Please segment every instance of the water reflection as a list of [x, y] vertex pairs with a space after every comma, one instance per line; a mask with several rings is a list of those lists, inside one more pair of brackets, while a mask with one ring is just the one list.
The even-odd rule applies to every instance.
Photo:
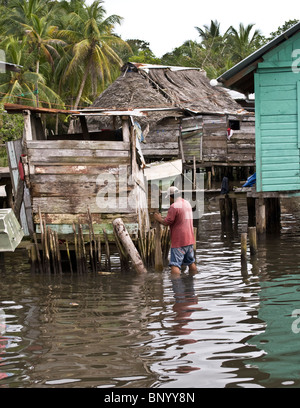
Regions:
[[258, 349], [263, 351], [263, 357], [254, 361], [247, 362], [257, 368], [260, 372], [264, 373], [269, 377], [264, 381], [262, 381], [262, 385], [277, 387], [282, 385], [283, 383], [296, 386], [300, 386], [300, 374], [299, 370], [300, 358], [300, 349], [299, 334], [293, 332], [292, 327], [293, 321], [296, 320], [292, 316], [294, 310], [299, 310], [300, 302], [300, 274], [289, 274], [267, 281], [260, 282], [261, 290], [259, 294], [260, 302], [258, 313], [258, 318], [265, 322], [265, 330], [259, 334], [253, 337], [249, 341], [250, 345], [255, 345]]
[[248, 256], [246, 264], [240, 261], [240, 234], [247, 226], [247, 219], [240, 204], [239, 223], [231, 229], [222, 230], [216, 202], [210, 201], [199, 224], [196, 258], [199, 272], [193, 276], [186, 272], [176, 279], [170, 275], [168, 268], [161, 273], [151, 271], [145, 276], [138, 276], [133, 272], [121, 272], [118, 264], [113, 262], [113, 272], [105, 274], [47, 276], [31, 273], [29, 265], [25, 262], [26, 254], [14, 254], [7, 257], [0, 267], [0, 387], [137, 387], [183, 387], [296, 387], [300, 386], [299, 363], [300, 334], [292, 330], [293, 311], [300, 309], [299, 243], [300, 235], [297, 211], [286, 211], [283, 215], [281, 236], [268, 237], [259, 243], [256, 257]]
[[[197, 343], [197, 336], [193, 336], [194, 329], [188, 325], [194, 321], [192, 314], [196, 311], [202, 309], [196, 306], [198, 303], [198, 298], [195, 292], [194, 283], [194, 274], [188, 273], [190, 274], [183, 274], [180, 276], [171, 276], [172, 286], [174, 293], [175, 302], [172, 310], [175, 312], [174, 318], [174, 324], [172, 328], [172, 334], [178, 338], [177, 345], [182, 346], [189, 344]], [[176, 370], [179, 373], [188, 373], [195, 370], [199, 370], [201, 368], [190, 365], [179, 365]]]

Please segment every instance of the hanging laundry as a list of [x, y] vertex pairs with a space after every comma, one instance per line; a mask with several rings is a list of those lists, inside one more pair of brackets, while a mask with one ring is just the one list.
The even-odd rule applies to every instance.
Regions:
[[140, 124], [136, 121], [135, 120], [134, 125], [135, 131], [138, 138], [140, 142], [143, 142], [144, 140], [143, 134]]
[[227, 131], [227, 139], [230, 140], [230, 138], [231, 138], [233, 134], [233, 130], [230, 128], [228, 128]]
[[254, 175], [249, 176], [246, 182], [242, 187], [251, 187], [256, 184], [256, 173], [252, 174]]

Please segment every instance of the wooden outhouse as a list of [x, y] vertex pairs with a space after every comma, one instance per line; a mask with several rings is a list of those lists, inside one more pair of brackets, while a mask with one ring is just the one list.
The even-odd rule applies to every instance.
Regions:
[[[149, 217], [147, 205], [147, 196], [143, 172], [144, 162], [136, 133], [133, 126], [133, 117], [142, 115], [141, 112], [91, 110], [85, 111], [64, 111], [9, 104], [4, 106], [8, 113], [24, 113], [24, 131], [22, 139], [14, 142], [9, 142], [8, 150], [11, 174], [15, 200], [15, 209], [22, 222], [23, 229], [29, 236], [42, 231], [42, 221], [62, 238], [72, 236], [74, 227], [81, 224], [84, 236], [89, 234], [89, 212], [92, 217], [94, 232], [102, 235], [104, 231], [109, 236], [113, 235], [112, 220], [118, 217], [122, 218], [132, 238], [137, 238], [139, 232], [143, 233], [149, 229]], [[57, 134], [47, 133], [41, 121], [41, 115], [71, 115], [79, 118], [82, 128], [81, 132], [74, 134]], [[120, 129], [89, 132], [86, 126], [86, 117], [92, 115], [108, 115], [120, 118]]]
[[256, 174], [256, 192], [285, 192], [298, 194], [300, 189], [300, 79], [300, 22], [295, 25], [255, 52], [219, 77], [218, 81], [228, 88], [247, 94], [255, 92], [255, 112]]

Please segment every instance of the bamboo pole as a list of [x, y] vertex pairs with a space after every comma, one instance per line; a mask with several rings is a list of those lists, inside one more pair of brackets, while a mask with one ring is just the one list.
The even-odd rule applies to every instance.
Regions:
[[74, 248], [76, 260], [76, 269], [78, 273], [80, 272], [79, 257], [78, 245], [78, 241], [76, 231], [76, 227], [74, 221], [72, 227], [73, 227], [74, 239]]
[[56, 254], [58, 266], [58, 270], [61, 275], [62, 273], [61, 255], [59, 243], [58, 234], [55, 230], [54, 235], [56, 250]]
[[110, 252], [108, 238], [107, 234], [105, 229], [103, 229], [104, 237], [105, 241], [105, 245], [106, 261], [106, 266], [110, 271], [111, 269]]
[[49, 242], [46, 226], [45, 220], [43, 221], [44, 223], [44, 258], [45, 272], [46, 270], [49, 274], [51, 273], [50, 262], [50, 258], [48, 242]]
[[94, 255], [93, 246], [93, 239], [91, 229], [89, 225], [89, 241], [90, 257], [90, 265], [91, 263], [93, 273], [95, 273]]
[[86, 272], [87, 271], [86, 258], [86, 252], [85, 247], [83, 234], [81, 222], [78, 225], [78, 236], [80, 245], [80, 260], [82, 272]]
[[[50, 228], [48, 226], [47, 231], [47, 240], [49, 243], [49, 248], [50, 248], [49, 252], [51, 256], [52, 261], [52, 265], [53, 271], [56, 275], [57, 270], [56, 263], [55, 251], [54, 246], [55, 245], [52, 232]], [[50, 264], [51, 266], [51, 263]]]
[[88, 206], [88, 215], [89, 227], [91, 235], [90, 241], [91, 243], [90, 248], [91, 254], [92, 270], [95, 271], [97, 270], [97, 243], [93, 225], [92, 215], [90, 211], [90, 209]]
[[40, 207], [38, 207], [39, 216], [40, 222], [41, 238], [41, 244], [43, 245], [44, 238], [44, 234], [43, 221]]
[[40, 254], [40, 253], [37, 240], [36, 233], [33, 233], [34, 245], [35, 247], [36, 257], [38, 261], [39, 269], [42, 274], [43, 270]]
[[70, 253], [69, 247], [68, 240], [66, 240], [65, 245], [66, 245], [66, 249], [69, 262], [70, 270], [71, 274], [73, 274], [73, 270], [71, 258]]
[[99, 266], [98, 267], [101, 272], [102, 265], [101, 264], [101, 238], [99, 234], [97, 242], [97, 254], [98, 262]]

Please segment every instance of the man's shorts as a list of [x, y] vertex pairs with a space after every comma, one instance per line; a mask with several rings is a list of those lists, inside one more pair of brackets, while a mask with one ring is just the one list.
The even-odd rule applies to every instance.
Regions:
[[171, 253], [169, 266], [176, 266], [179, 268], [190, 265], [195, 262], [194, 252], [193, 245], [189, 245], [187, 246], [176, 248], [171, 248]]

